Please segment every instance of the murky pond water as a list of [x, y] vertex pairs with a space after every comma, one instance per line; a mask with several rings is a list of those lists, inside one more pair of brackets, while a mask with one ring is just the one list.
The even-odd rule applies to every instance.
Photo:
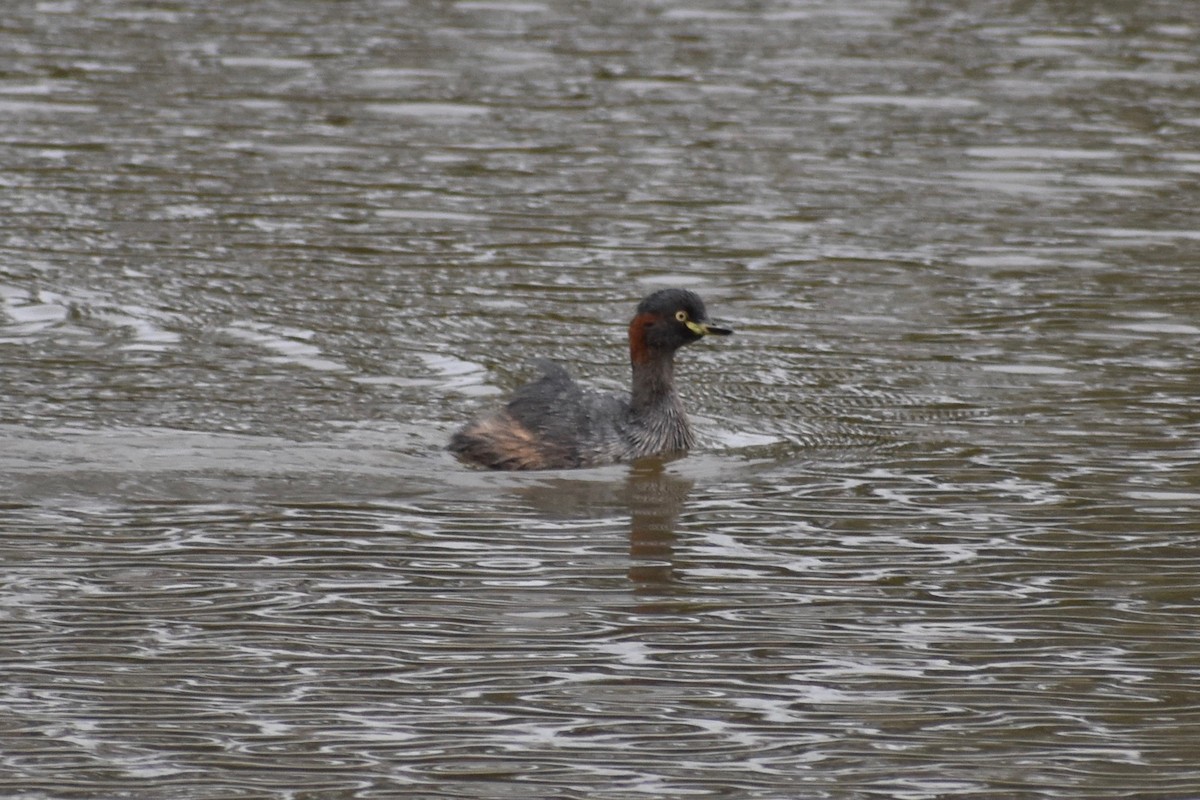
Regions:
[[[0, 487], [0, 789], [6, 797], [556, 797], [1183, 797], [1200, 795], [1200, 257], [1200, 27], [1188, 3], [778, 2], [715, 5], [526, 3], [50, 1], [11, 8], [0, 28]], [[739, 335], [685, 350], [678, 365], [703, 447], [684, 460], [563, 473], [491, 474], [463, 468], [442, 450], [450, 431], [529, 377], [530, 359], [552, 355], [589, 382], [612, 388], [626, 381], [625, 323], [642, 294], [665, 284], [693, 287]]]

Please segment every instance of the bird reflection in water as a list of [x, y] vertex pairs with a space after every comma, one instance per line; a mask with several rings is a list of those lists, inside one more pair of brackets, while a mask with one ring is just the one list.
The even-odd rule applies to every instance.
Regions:
[[649, 458], [638, 461], [632, 466], [626, 486], [630, 517], [630, 563], [628, 575], [637, 590], [647, 593], [661, 591], [675, 581], [675, 565], [674, 550], [677, 522], [685, 501], [693, 486], [694, 481], [666, 471], [663, 459]]
[[563, 478], [522, 487], [519, 491], [525, 502], [541, 516], [560, 519], [582, 518], [592, 519], [612, 513], [629, 515], [629, 563], [627, 575], [637, 591], [646, 593], [663, 592], [676, 581], [674, 554], [678, 519], [695, 481], [666, 470], [670, 459], [651, 457], [632, 462], [623, 482], [608, 480], [582, 480]]

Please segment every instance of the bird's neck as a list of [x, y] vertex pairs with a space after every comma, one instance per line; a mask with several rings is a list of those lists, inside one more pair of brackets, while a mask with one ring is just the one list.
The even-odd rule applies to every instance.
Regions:
[[632, 362], [632, 399], [631, 406], [635, 413], [656, 410], [664, 406], [679, 406], [679, 401], [675, 389], [674, 379], [673, 356], [669, 354]]
[[673, 453], [689, 450], [694, 444], [694, 438], [681, 400], [676, 392], [673, 377], [673, 358], [669, 355], [659, 359], [633, 364], [633, 382], [631, 408], [636, 434], [645, 455]]

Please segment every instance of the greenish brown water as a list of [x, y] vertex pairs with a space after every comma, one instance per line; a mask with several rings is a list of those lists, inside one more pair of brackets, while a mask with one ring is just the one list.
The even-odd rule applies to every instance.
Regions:
[[[1200, 795], [1195, 742], [1200, 735], [1200, 258], [1200, 27], [1187, 4], [918, 2], [688, 4], [147, 2], [24, 3], [0, 24], [0, 204], [0, 791], [10, 798], [502, 798], [1186, 797]], [[666, 284], [693, 287], [738, 335], [688, 349], [678, 365], [702, 448], [681, 462], [514, 476], [466, 470], [442, 450], [451, 430], [529, 377], [532, 358], [553, 356], [586, 381], [612, 389], [626, 381], [624, 325], [642, 294]]]

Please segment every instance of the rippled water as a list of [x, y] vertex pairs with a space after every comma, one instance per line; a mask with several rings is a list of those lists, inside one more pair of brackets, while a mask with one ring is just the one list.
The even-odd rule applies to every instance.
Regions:
[[[687, 4], [150, 2], [53, 0], [12, 9], [0, 29], [0, 487], [0, 790], [10, 798], [123, 797], [1184, 797], [1200, 795], [1200, 649], [1194, 632], [1200, 607], [1200, 258], [1200, 29], [1188, 4], [923, 2]], [[529, 359], [551, 354], [592, 384], [625, 382], [624, 324], [642, 293], [665, 284], [695, 287], [738, 336], [689, 348], [679, 365], [703, 447], [684, 461], [523, 476], [469, 471], [441, 450], [451, 430], [529, 377]]]

